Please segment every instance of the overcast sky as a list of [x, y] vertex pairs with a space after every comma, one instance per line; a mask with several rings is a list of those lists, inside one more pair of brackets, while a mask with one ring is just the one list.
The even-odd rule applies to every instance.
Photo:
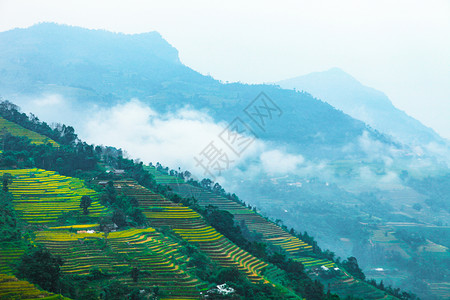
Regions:
[[271, 82], [336, 67], [343, 69], [364, 84], [385, 92], [396, 106], [434, 129], [443, 136], [450, 139], [450, 0], [404, 1], [387, 0], [367, 1], [363, 0], [293, 1], [157, 1], [114, 1], [12, 0], [0, 0], [0, 32], [17, 27], [27, 27], [39, 22], [47, 21], [126, 33], [157, 31], [170, 43], [178, 49], [183, 63], [200, 72], [224, 81], [238, 81], [250, 83]]

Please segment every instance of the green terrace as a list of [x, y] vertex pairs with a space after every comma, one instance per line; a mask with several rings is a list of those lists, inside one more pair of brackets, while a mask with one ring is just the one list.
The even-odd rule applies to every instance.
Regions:
[[375, 288], [367, 283], [358, 280], [351, 276], [345, 271], [337, 278], [327, 281], [326, 279], [323, 283], [328, 285], [332, 293], [336, 293], [343, 297], [358, 295], [359, 298], [371, 300], [380, 299], [390, 299], [388, 300], [398, 299], [380, 290]]
[[5, 274], [12, 274], [13, 272], [12, 268], [14, 263], [18, 262], [21, 256], [24, 252], [23, 245], [18, 242], [0, 242], [0, 273]]
[[167, 185], [168, 184], [181, 184], [185, 183], [183, 179], [172, 176], [159, 172], [155, 167], [151, 166], [144, 166], [144, 169], [154, 176], [156, 180], [158, 183]]
[[301, 262], [305, 267], [305, 268], [322, 267], [322, 266], [328, 268], [336, 268], [337, 266], [336, 264], [326, 259], [321, 259], [310, 257], [301, 257], [294, 260]]

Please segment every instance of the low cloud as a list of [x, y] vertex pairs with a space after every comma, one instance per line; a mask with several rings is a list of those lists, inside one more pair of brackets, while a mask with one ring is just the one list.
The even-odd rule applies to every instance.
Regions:
[[[74, 126], [81, 139], [94, 144], [122, 148], [132, 159], [139, 159], [145, 163], [158, 162], [173, 169], [189, 170], [198, 179], [210, 176], [195, 159], [211, 143], [229, 158], [229, 165], [221, 173], [213, 172], [216, 180], [225, 187], [232, 182], [238, 183], [245, 179], [258, 178], [265, 174], [270, 177], [289, 175], [290, 177], [307, 178], [315, 177], [328, 182], [335, 182], [345, 188], [350, 178], [335, 175], [336, 169], [328, 161], [313, 161], [305, 159], [300, 153], [289, 153], [278, 146], [265, 141], [255, 139], [247, 149], [239, 156], [235, 155], [218, 136], [227, 126], [227, 122], [217, 122], [206, 113], [187, 107], [167, 113], [158, 113], [146, 104], [136, 99], [107, 108], [100, 109], [96, 106], [84, 107], [77, 107], [77, 101], [57, 94], [45, 94], [37, 97], [21, 97], [13, 100], [26, 112], [32, 112], [47, 122], [59, 122]], [[368, 188], [383, 189], [402, 186], [398, 174], [399, 170], [407, 169], [412, 174], [420, 174], [436, 165], [436, 158], [430, 158], [431, 154], [446, 162], [450, 161], [448, 146], [435, 144], [424, 145], [419, 149], [401, 149], [380, 142], [372, 138], [368, 132], [364, 132], [356, 141], [345, 146], [350, 152], [360, 148], [366, 155], [365, 161], [369, 165], [355, 165], [351, 177], [352, 185], [359, 184]], [[404, 155], [410, 155], [410, 161], [406, 160]], [[60, 113], [69, 111], [72, 113]]]
[[72, 126], [79, 132], [81, 128], [80, 124], [84, 124], [87, 119], [99, 108], [95, 105], [90, 105], [87, 108], [86, 105], [78, 106], [77, 104], [77, 100], [57, 93], [42, 93], [44, 94], [34, 96], [26, 95], [17, 95], [10, 98], [12, 102], [20, 107], [23, 112], [28, 113], [32, 113], [37, 116], [41, 120], [50, 124], [55, 123], [60, 123]]
[[[228, 156], [230, 169], [242, 165], [250, 157], [256, 154], [262, 146], [262, 142], [255, 140], [241, 156], [235, 156], [220, 139], [219, 134], [226, 128], [227, 123], [217, 123], [207, 114], [187, 107], [173, 112], [159, 114], [147, 105], [136, 99], [132, 100], [124, 104], [120, 104], [107, 109], [99, 110], [82, 128], [80, 136], [90, 143], [109, 145], [124, 149], [129, 154], [131, 158], [138, 159], [146, 163], [157, 162], [174, 169], [189, 170], [199, 178], [206, 177], [205, 171], [194, 158], [199, 156], [202, 151], [211, 143], [222, 153]], [[223, 174], [213, 173], [219, 176]]]
[[45, 108], [57, 106], [64, 104], [66, 102], [64, 98], [60, 95], [56, 94], [50, 94], [42, 96], [42, 97], [31, 100], [31, 105], [35, 106], [36, 107], [45, 107]]
[[264, 152], [260, 155], [260, 159], [263, 168], [265, 172], [270, 174], [277, 175], [295, 172], [299, 166], [305, 161], [302, 155], [294, 155], [283, 152], [279, 150], [272, 150]]

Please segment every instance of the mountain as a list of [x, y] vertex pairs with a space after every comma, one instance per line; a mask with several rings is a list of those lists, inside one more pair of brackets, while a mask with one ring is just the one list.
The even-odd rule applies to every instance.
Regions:
[[127, 35], [98, 30], [91, 30], [63, 25], [58, 25], [50, 23], [43, 23], [26, 29], [16, 29], [1, 33], [0, 44], [0, 61], [2, 82], [1, 86], [2, 92], [18, 92], [29, 93], [44, 92], [49, 90], [54, 91], [56, 86], [64, 90], [96, 101], [107, 100], [109, 95], [120, 97], [137, 86], [144, 86], [148, 89], [155, 89], [157, 85], [169, 80], [182, 80], [183, 77], [194, 78], [197, 74], [180, 63], [177, 50], [170, 45], [156, 32], [152, 32], [135, 35]]
[[[295, 151], [302, 149], [303, 154], [313, 157], [337, 157], [341, 155], [360, 155], [359, 150], [349, 153], [341, 149], [357, 140], [366, 130], [373, 138], [389, 143], [389, 139], [374, 132], [363, 123], [335, 109], [328, 104], [315, 99], [308, 94], [285, 90], [273, 85], [249, 85], [237, 83], [224, 84], [208, 76], [204, 76], [180, 63], [177, 51], [156, 32], [142, 34], [128, 35], [48, 23], [43, 23], [24, 29], [16, 29], [0, 33], [0, 95], [26, 108], [27, 100], [47, 94], [56, 94], [69, 99], [75, 110], [84, 110], [91, 105], [102, 107], [109, 107], [117, 103], [137, 98], [161, 112], [188, 105], [194, 109], [205, 110], [217, 121], [230, 121], [243, 114], [244, 109], [263, 91], [279, 108], [273, 114], [281, 117], [273, 117], [269, 127], [262, 129], [250, 118], [244, 119], [259, 138], [281, 144]], [[66, 111], [58, 111], [58, 116], [63, 116]]]
[[333, 68], [327, 71], [310, 73], [306, 75], [284, 80], [277, 82], [281, 87], [290, 89], [303, 90], [341, 110], [354, 118], [362, 121], [379, 131], [383, 133], [391, 136], [405, 144], [412, 145], [422, 145], [432, 143], [446, 144], [445, 142], [434, 130], [424, 125], [404, 112], [396, 108], [385, 94], [377, 90], [363, 85], [352, 76], [338, 68]]
[[[126, 178], [114, 178], [114, 186], [131, 188], [130, 195], [137, 200], [145, 215], [164, 230], [173, 217], [198, 217], [187, 208], [173, 208], [166, 200], [180, 203], [179, 195], [198, 197], [197, 205], [212, 203], [225, 209], [238, 220], [250, 224], [242, 232], [252, 238], [252, 231], [264, 223], [262, 232], [256, 235], [277, 249], [300, 249], [304, 238], [313, 249], [315, 242], [332, 250], [340, 257], [356, 257], [362, 269], [382, 278], [379, 269], [389, 270], [389, 283], [428, 296], [445, 284], [450, 262], [446, 253], [449, 213], [447, 204], [448, 168], [430, 155], [417, 155], [410, 145], [402, 143], [305, 92], [283, 89], [276, 85], [260, 84], [224, 83], [198, 73], [181, 63], [176, 50], [157, 33], [130, 35], [52, 24], [39, 24], [26, 29], [18, 29], [0, 33], [0, 96], [20, 105], [26, 112], [51, 112], [46, 114], [46, 121], [72, 122], [72, 126], [98, 132], [97, 138], [110, 134], [114, 142], [97, 142], [94, 138], [91, 143], [110, 144], [128, 137], [141, 154], [129, 156], [146, 162], [164, 162], [167, 154], [179, 159], [181, 165], [169, 165], [178, 171], [166, 169], [165, 175], [180, 176], [180, 168], [189, 169], [195, 165], [193, 144], [211, 142], [202, 135], [212, 127], [222, 129], [233, 120], [247, 125], [219, 136], [231, 142], [244, 129], [243, 137], [255, 137], [255, 146], [244, 158], [224, 172], [218, 180], [226, 189], [242, 196], [240, 201], [231, 195], [231, 201], [241, 203], [239, 209], [231, 202], [222, 203], [220, 183], [213, 178], [188, 182], [168, 188], [153, 185], [147, 165], [122, 158], [131, 147], [122, 145], [123, 151], [108, 147], [94, 147], [77, 141], [73, 127], [37, 125], [38, 118], [16, 112], [13, 120], [25, 128], [38, 131], [62, 145], [60, 151], [75, 145], [77, 150], [68, 154], [40, 145], [38, 151], [16, 151], [16, 145], [9, 145], [3, 153], [5, 167], [40, 168], [39, 173], [46, 174], [43, 169], [57, 171], [66, 176], [78, 176], [85, 170], [84, 178], [94, 178], [102, 170], [106, 174], [125, 169]], [[189, 221], [177, 220], [178, 235], [201, 242], [207, 238], [219, 241], [214, 246], [202, 245], [215, 253], [221, 245], [230, 251], [226, 254], [239, 260], [248, 274], [260, 272], [261, 264], [218, 237], [212, 229], [200, 227], [193, 231]], [[134, 114], [120, 108], [135, 102], [134, 97], [139, 99], [142, 120], [129, 126], [122, 119], [134, 119]], [[198, 127], [186, 126], [175, 117], [179, 108], [184, 108]], [[209, 221], [226, 220], [230, 226], [230, 215], [209, 211]], [[165, 206], [157, 206], [151, 193], [163, 193]], [[132, 209], [123, 210], [129, 220], [142, 217]], [[333, 252], [323, 251], [319, 261], [334, 258]], [[48, 208], [53, 219], [61, 218], [61, 211]], [[232, 242], [243, 242], [231, 229]], [[167, 122], [169, 127], [158, 128], [152, 125]], [[173, 178], [164, 177], [160, 183], [173, 182]], [[141, 232], [138, 240], [151, 235], [147, 232]], [[294, 229], [290, 237], [284, 234], [289, 227]], [[86, 250], [99, 251], [100, 243]], [[192, 169], [196, 176], [209, 176]], [[19, 209], [26, 212], [27, 206], [20, 203]], [[308, 258], [305, 266], [317, 262]], [[210, 192], [220, 192], [220, 200]], [[178, 143], [164, 143], [168, 140], [182, 141]], [[114, 259], [120, 261], [120, 249]], [[154, 220], [168, 215], [167, 220]], [[185, 198], [185, 206], [193, 205]], [[265, 216], [255, 217], [252, 211]], [[269, 218], [280, 220], [266, 223]], [[76, 209], [72, 201], [68, 207]], [[133, 177], [137, 182], [128, 182]]]

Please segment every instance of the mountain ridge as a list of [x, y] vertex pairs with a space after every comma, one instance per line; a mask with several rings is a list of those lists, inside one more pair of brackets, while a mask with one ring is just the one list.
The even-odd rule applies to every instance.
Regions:
[[323, 100], [353, 117], [366, 123], [379, 131], [392, 136], [404, 143], [409, 144], [418, 145], [424, 143], [436, 142], [442, 144], [446, 141], [433, 130], [394, 106], [387, 96], [382, 92], [370, 87], [365, 86], [352, 76], [339, 68], [332, 68], [322, 72], [315, 72], [300, 76], [284, 80], [278, 81], [277, 84], [284, 88], [304, 90], [310, 93], [314, 96]]
[[[254, 124], [254, 130], [261, 138], [284, 144], [293, 149], [303, 149], [307, 155], [335, 156], [344, 154], [343, 148], [350, 143], [356, 143], [364, 131], [368, 131], [375, 139], [389, 140], [374, 132], [363, 123], [337, 110], [327, 103], [316, 100], [308, 94], [284, 90], [272, 85], [249, 85], [237, 83], [224, 84], [208, 76], [204, 76], [179, 62], [177, 51], [159, 36], [155, 37], [156, 42], [148, 41], [149, 45], [169, 51], [169, 59], [163, 59], [156, 55], [149, 55], [139, 42], [144, 35], [124, 35], [103, 31], [97, 31], [53, 24], [41, 24], [26, 29], [14, 30], [0, 33], [0, 63], [0, 94], [26, 108], [27, 100], [18, 100], [45, 94], [57, 94], [69, 99], [73, 105], [83, 110], [90, 104], [102, 107], [108, 107], [133, 98], [138, 98], [159, 112], [183, 107], [187, 105], [199, 110], [206, 110], [218, 121], [229, 121], [240, 114], [262, 91], [284, 111], [283, 118], [273, 118], [267, 130], [261, 130]], [[51, 33], [56, 31], [58, 36], [63, 35], [65, 39], [59, 39]], [[107, 36], [102, 38], [92, 40], [92, 36]], [[62, 50], [56, 55], [53, 48]], [[98, 42], [108, 40], [104, 45]], [[310, 149], [311, 145], [315, 145], [316, 149]], [[112, 47], [118, 43], [121, 47]]]

